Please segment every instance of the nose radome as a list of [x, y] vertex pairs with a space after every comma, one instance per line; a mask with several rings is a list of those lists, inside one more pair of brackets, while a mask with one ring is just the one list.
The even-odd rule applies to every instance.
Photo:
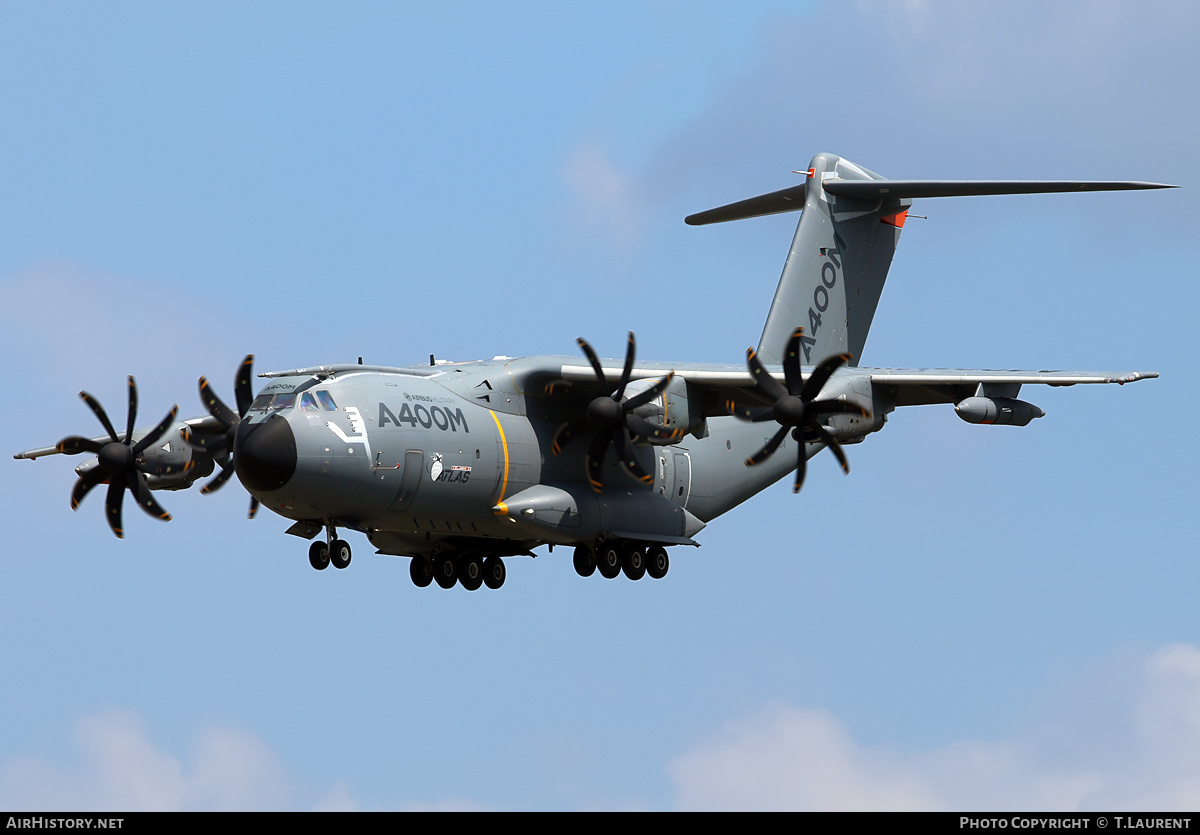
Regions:
[[297, 449], [294, 434], [287, 420], [279, 415], [273, 415], [262, 423], [252, 424], [242, 421], [238, 423], [234, 441], [234, 458], [235, 470], [240, 480], [249, 490], [263, 492], [275, 490], [284, 486], [294, 474], [297, 462]]

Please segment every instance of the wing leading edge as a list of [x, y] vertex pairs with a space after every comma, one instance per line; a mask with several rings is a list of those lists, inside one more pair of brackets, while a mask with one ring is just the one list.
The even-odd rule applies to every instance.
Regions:
[[[976, 394], [980, 386], [1020, 386], [1030, 384], [1069, 386], [1084, 384], [1123, 384], [1159, 377], [1157, 372], [1137, 371], [999, 370], [847, 367], [838, 370], [830, 380], [829, 387], [846, 380], [868, 378], [873, 389], [893, 392], [895, 406], [947, 403], [955, 404]], [[704, 410], [706, 417], [727, 414], [723, 405], [734, 389], [744, 389], [749, 395], [756, 386], [751, 374], [745, 366], [682, 364], [672, 365], [656, 364], [632, 369], [631, 380], [658, 378], [672, 371], [688, 383], [690, 395], [708, 406]], [[594, 383], [595, 377], [591, 367], [565, 364], [560, 367], [561, 378], [571, 382]], [[603, 368], [605, 378], [618, 379], [623, 369], [606, 364]], [[781, 384], [785, 379], [782, 370], [777, 367], [767, 370]], [[804, 367], [801, 373], [806, 380], [813, 371], [813, 367]]]

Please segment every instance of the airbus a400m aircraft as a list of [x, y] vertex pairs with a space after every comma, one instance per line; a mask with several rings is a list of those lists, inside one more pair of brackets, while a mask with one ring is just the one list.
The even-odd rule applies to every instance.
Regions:
[[577, 342], [584, 355], [512, 358], [400, 368], [347, 364], [269, 372], [255, 396], [250, 356], [236, 372], [232, 409], [200, 378], [200, 395], [208, 415], [180, 421], [174, 408], [152, 429], [135, 429], [138, 396], [131, 376], [126, 430], [119, 434], [96, 398], [80, 393], [106, 431], [99, 437], [70, 436], [57, 445], [16, 454], [17, 458], [86, 453], [96, 456], [78, 467], [71, 507], [106, 482], [105, 514], [114, 534], [122, 536], [122, 503], [126, 489], [149, 515], [169, 519], [151, 491], [185, 489], [220, 468], [201, 492], [215, 491], [235, 474], [251, 495], [251, 516], [260, 504], [295, 522], [286, 532], [309, 539], [312, 567], [348, 567], [352, 550], [337, 530], [359, 531], [382, 554], [411, 557], [411, 579], [419, 586], [501, 587], [506, 577], [504, 560], [543, 545], [574, 546], [574, 565], [580, 575], [664, 577], [669, 567], [667, 547], [692, 544], [706, 523], [794, 471], [794, 491], [805, 481], [806, 461], [826, 447], [848, 473], [843, 446], [860, 442], [902, 405], [946, 403], [967, 423], [1025, 426], [1044, 412], [1017, 395], [1028, 384], [1126, 383], [1158, 375], [1151, 372], [993, 371], [857, 367], [912, 198], [1159, 188], [1155, 183], [890, 180], [832, 154], [818, 154], [801, 184], [690, 216], [685, 222], [697, 225], [803, 210], [757, 349], [748, 349], [745, 366], [637, 361], [632, 332], [622, 362], [601, 360], [585, 339]]

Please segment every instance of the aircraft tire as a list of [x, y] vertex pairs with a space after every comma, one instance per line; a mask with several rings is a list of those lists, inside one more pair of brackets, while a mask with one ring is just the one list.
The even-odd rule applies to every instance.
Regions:
[[651, 578], [656, 579], [662, 579], [667, 573], [669, 569], [669, 559], [666, 549], [660, 545], [654, 545], [649, 548], [647, 552], [646, 569]]
[[483, 582], [483, 571], [481, 560], [476, 556], [468, 556], [463, 558], [458, 566], [459, 582], [467, 591], [474, 591], [480, 588]]
[[323, 570], [328, 567], [330, 560], [330, 555], [327, 543], [319, 540], [312, 543], [309, 550], [309, 560], [312, 567], [317, 570]]
[[486, 559], [483, 564], [483, 580], [489, 589], [498, 589], [504, 584], [506, 577], [506, 568], [501, 558], [493, 556]]
[[349, 566], [352, 557], [350, 545], [343, 540], [338, 539], [333, 542], [329, 555], [329, 559], [333, 566], [338, 569], [343, 569]]
[[433, 565], [427, 557], [422, 557], [418, 556], [412, 558], [410, 565], [410, 577], [415, 586], [422, 588], [429, 586], [433, 582], [434, 576]]
[[578, 575], [582, 577], [589, 577], [595, 572], [597, 564], [596, 556], [592, 549], [585, 545], [577, 545], [574, 552], [573, 562], [574, 568]]
[[443, 556], [433, 561], [434, 579], [441, 588], [446, 589], [452, 588], [455, 584], [457, 580], [457, 570], [453, 559], [448, 556]]
[[621, 567], [627, 578], [634, 581], [641, 579], [646, 574], [646, 559], [644, 551], [638, 545], [628, 544], [623, 549]]
[[614, 543], [610, 543], [601, 547], [596, 555], [597, 567], [603, 577], [607, 579], [614, 579], [620, 574], [622, 561], [620, 547]]

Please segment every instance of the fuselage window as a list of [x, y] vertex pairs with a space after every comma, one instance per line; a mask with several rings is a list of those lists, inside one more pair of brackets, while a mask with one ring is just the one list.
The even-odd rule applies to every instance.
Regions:
[[303, 411], [319, 411], [319, 406], [318, 406], [315, 398], [311, 392], [304, 392], [301, 399], [300, 408]]
[[328, 411], [337, 411], [337, 407], [331, 395], [326, 390], [316, 390], [316, 396], [320, 403], [322, 409]]

